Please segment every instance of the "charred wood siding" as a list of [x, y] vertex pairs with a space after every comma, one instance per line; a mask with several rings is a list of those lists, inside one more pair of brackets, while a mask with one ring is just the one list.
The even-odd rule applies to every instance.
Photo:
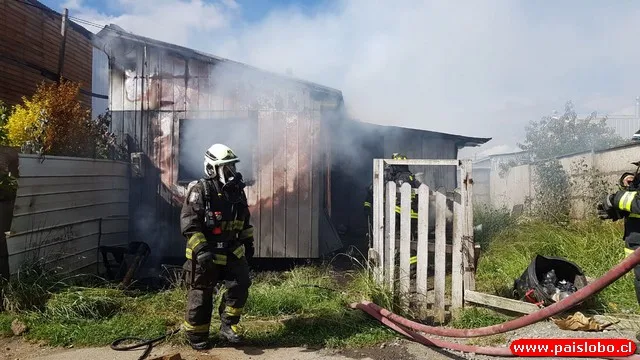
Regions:
[[[256, 175], [255, 183], [247, 187], [256, 239], [256, 256], [271, 258], [314, 258], [320, 256], [319, 225], [323, 203], [321, 199], [325, 167], [322, 163], [324, 156], [320, 148], [319, 128], [323, 105], [339, 103], [340, 94], [328, 94], [324, 99], [307, 86], [281, 80], [285, 84], [281, 88], [274, 86], [259, 96], [250, 89], [257, 83], [243, 79], [241, 65], [231, 65], [223, 71], [216, 70], [217, 64], [177, 55], [160, 48], [127, 43], [111, 54], [113, 62], [110, 79], [110, 107], [113, 111], [112, 130], [117, 133], [122, 141], [129, 141], [132, 151], [143, 151], [149, 159], [146, 176], [133, 182], [135, 198], [131, 199], [132, 228], [136, 229], [136, 239], [148, 242], [157, 256], [164, 257], [174, 254], [182, 259], [184, 251], [184, 240], [179, 233], [179, 215], [184, 188], [178, 184], [178, 175], [181, 144], [180, 124], [194, 119], [210, 121], [210, 127], [201, 130], [215, 132], [217, 123], [226, 119], [240, 118], [252, 121], [257, 128], [256, 135], [250, 134], [252, 147], [248, 152], [253, 153], [252, 173]], [[232, 89], [220, 89], [221, 77], [231, 77], [225, 81]], [[252, 74], [251, 78], [261, 80], [261, 75]]]
[[[0, 99], [6, 103], [12, 105], [20, 103], [23, 96], [31, 96], [42, 81], [50, 81], [57, 74], [59, 54], [62, 37], [60, 32], [62, 19], [60, 15], [52, 11], [37, 8], [42, 5], [34, 1], [32, 6], [13, 0], [0, 0], [0, 12], [2, 19], [0, 23]], [[88, 31], [80, 29], [78, 25], [70, 25], [67, 29], [67, 38], [64, 61], [63, 76], [68, 79], [80, 83], [81, 89], [91, 92], [92, 86], [92, 53], [93, 49]], [[91, 97], [83, 94], [81, 100], [85, 106], [91, 106]]]

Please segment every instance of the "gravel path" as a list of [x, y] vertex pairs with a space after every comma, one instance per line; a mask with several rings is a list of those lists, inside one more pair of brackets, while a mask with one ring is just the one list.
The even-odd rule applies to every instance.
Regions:
[[[371, 348], [337, 351], [322, 349], [291, 348], [262, 349], [249, 347], [245, 348], [219, 348], [204, 352], [196, 352], [186, 347], [174, 347], [162, 344], [154, 349], [149, 359], [159, 356], [173, 354], [179, 352], [184, 360], [332, 360], [347, 360], [351, 359], [374, 360], [405, 360], [432, 359], [436, 360], [459, 359], [502, 359], [498, 357], [493, 357], [434, 349], [399, 338], [397, 340]], [[101, 360], [136, 360], [143, 351], [116, 352], [107, 347], [74, 349], [43, 347], [25, 342], [18, 338], [0, 339], [0, 360], [29, 360], [33, 359], [54, 360], [86, 359]], [[467, 339], [452, 339], [456, 342], [486, 346], [505, 346], [517, 338], [620, 338], [635, 339], [635, 332], [614, 330], [598, 332], [563, 331], [550, 321], [537, 323], [512, 332], [487, 338]], [[563, 358], [569, 360], [586, 358]], [[552, 359], [538, 357], [534, 359]]]

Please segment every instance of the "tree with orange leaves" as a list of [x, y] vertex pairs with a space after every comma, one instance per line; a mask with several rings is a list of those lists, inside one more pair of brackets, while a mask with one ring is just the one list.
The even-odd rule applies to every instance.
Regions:
[[33, 147], [40, 153], [62, 156], [91, 157], [107, 157], [108, 148], [116, 147], [113, 134], [108, 132], [110, 117], [103, 115], [96, 122], [91, 119], [90, 110], [82, 105], [79, 100], [79, 84], [63, 79], [60, 83], [41, 83], [34, 94], [30, 99], [23, 97], [23, 104], [16, 105], [14, 110], [7, 122], [6, 127], [9, 145], [23, 147], [27, 145]]

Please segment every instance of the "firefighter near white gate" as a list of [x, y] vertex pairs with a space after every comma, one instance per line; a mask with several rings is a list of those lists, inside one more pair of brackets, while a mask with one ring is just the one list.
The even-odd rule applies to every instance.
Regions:
[[250, 222], [250, 214], [241, 173], [236, 170], [236, 165], [240, 160], [230, 148], [222, 144], [214, 144], [204, 154], [204, 178], [189, 185], [180, 216], [181, 231], [186, 240], [186, 261], [184, 265], [184, 275], [188, 290], [187, 306], [183, 328], [192, 347], [197, 350], [204, 350], [212, 347], [209, 338], [210, 326], [216, 289], [217, 284], [223, 281], [226, 289], [218, 310], [221, 322], [219, 335], [234, 343], [241, 342], [238, 326], [251, 284], [248, 261], [253, 257], [254, 251], [253, 227]]
[[[389, 165], [385, 167], [383, 178], [385, 184], [390, 181], [395, 182], [399, 191], [403, 183], [409, 183], [412, 189], [411, 198], [411, 215], [412, 229], [416, 229], [415, 224], [418, 218], [418, 203], [415, 191], [422, 183], [416, 179], [414, 174], [410, 170], [408, 165]], [[367, 230], [367, 237], [369, 248], [373, 248], [373, 210], [372, 206], [373, 200], [373, 183], [371, 183], [367, 190], [367, 195], [364, 204], [364, 211], [367, 218], [368, 225]], [[408, 160], [407, 156], [400, 153], [392, 153], [392, 160]], [[396, 199], [395, 215], [399, 217], [401, 213], [400, 200], [400, 195]], [[413, 266], [417, 263], [416, 254], [413, 249], [409, 263]], [[396, 224], [400, 224], [399, 220]]]

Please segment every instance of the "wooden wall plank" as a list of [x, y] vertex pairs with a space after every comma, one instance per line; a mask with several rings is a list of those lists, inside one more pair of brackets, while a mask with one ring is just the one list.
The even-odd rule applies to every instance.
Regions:
[[14, 206], [14, 216], [18, 216], [26, 213], [34, 213], [48, 212], [60, 209], [76, 207], [86, 207], [94, 204], [110, 202], [111, 203], [128, 202], [129, 194], [129, 189], [119, 190], [109, 190], [95, 190], [34, 195], [30, 196], [26, 195], [17, 197]]
[[[249, 205], [251, 213], [251, 223], [254, 228], [254, 244], [256, 248], [256, 252], [255, 256], [260, 256], [259, 247], [259, 242], [261, 238], [261, 218], [260, 214], [261, 206], [261, 170], [263, 165], [261, 161], [260, 152], [262, 147], [261, 144], [261, 138], [259, 134], [256, 138], [256, 142], [253, 148], [252, 158], [254, 163], [253, 171], [255, 179], [255, 183], [251, 187], [251, 198]], [[254, 120], [258, 130], [258, 134], [262, 133], [262, 126], [259, 121], [259, 112], [256, 111], [249, 114], [253, 121]]]
[[273, 237], [273, 198], [274, 194], [273, 181], [273, 112], [259, 112], [259, 122], [262, 130], [259, 135], [261, 149], [259, 157], [261, 165], [260, 174], [260, 239], [257, 239], [256, 249], [259, 253], [261, 257], [272, 257]]
[[54, 228], [49, 230], [22, 234], [17, 236], [10, 236], [7, 240], [7, 249], [10, 256], [19, 253], [39, 248], [40, 247], [46, 247], [54, 245], [59, 245], [74, 237], [84, 237], [97, 234], [99, 233], [99, 221], [94, 220], [67, 225], [69, 226]]
[[301, 253], [300, 257], [308, 257], [314, 251], [309, 247], [312, 240], [312, 190], [311, 186], [312, 174], [312, 168], [311, 164], [312, 160], [311, 152], [312, 136], [312, 122], [310, 113], [302, 113], [298, 120], [298, 202], [298, 242], [300, 245], [297, 250]]
[[[98, 233], [90, 235], [71, 239], [58, 245], [38, 248], [37, 250], [17, 253], [9, 256], [9, 264], [12, 274], [15, 274], [26, 261], [40, 260], [57, 267], [64, 267], [64, 259], [69, 256], [96, 249], [98, 240]], [[97, 260], [96, 252], [94, 252], [92, 258], [93, 262]]]
[[303, 257], [307, 257], [309, 253], [310, 244], [305, 244], [299, 245], [299, 236], [298, 207], [299, 205], [297, 188], [298, 184], [298, 155], [299, 151], [298, 134], [299, 119], [298, 114], [286, 112], [284, 116], [286, 139], [286, 183], [282, 193], [286, 204], [286, 247], [285, 256], [290, 258]]
[[285, 236], [287, 211], [286, 206], [286, 190], [287, 158], [292, 155], [287, 153], [285, 131], [286, 121], [284, 112], [274, 112], [272, 125], [273, 129], [273, 227], [272, 257], [285, 257], [287, 240]]
[[[311, 205], [311, 236], [310, 245], [311, 249], [309, 257], [316, 258], [320, 256], [319, 229], [320, 216], [325, 216], [320, 210], [325, 207], [321, 198], [321, 193], [324, 187], [322, 174], [324, 170], [323, 161], [324, 157], [321, 153], [322, 149], [321, 130], [321, 125], [322, 117], [320, 111], [311, 111], [311, 127], [312, 141], [310, 145], [311, 157], [311, 194], [312, 198]], [[302, 248], [301, 254], [309, 253]], [[300, 248], [300, 238], [298, 242]]]
[[81, 221], [110, 216], [115, 215], [120, 216], [124, 216], [128, 215], [128, 202], [110, 203], [74, 208], [65, 209], [43, 213], [35, 213], [31, 214], [14, 216], [11, 229], [11, 233], [19, 233], [28, 229], [55, 226], [73, 221]]
[[43, 177], [66, 176], [111, 176], [115, 175], [128, 176], [128, 164], [123, 162], [117, 162], [106, 160], [83, 158], [73, 158], [54, 156], [46, 156], [43, 162], [35, 155], [20, 154], [19, 159], [20, 162], [19, 175], [26, 177]]
[[117, 176], [101, 176], [97, 177], [93, 176], [63, 177], [25, 177], [21, 176], [18, 180], [19, 189], [18, 189], [17, 197], [38, 195], [58, 192], [56, 193], [71, 191], [86, 191], [109, 190], [129, 190], [129, 181], [128, 177], [116, 175]]

